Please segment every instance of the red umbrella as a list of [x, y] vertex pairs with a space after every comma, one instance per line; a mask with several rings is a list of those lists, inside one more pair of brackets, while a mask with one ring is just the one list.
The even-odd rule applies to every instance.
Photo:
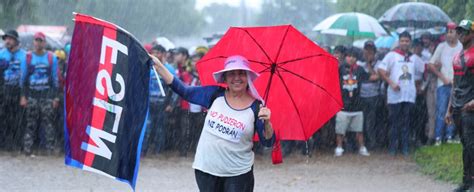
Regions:
[[272, 124], [279, 138], [283, 140], [308, 140], [318, 129], [341, 109], [342, 105], [337, 60], [305, 36], [291, 25], [283, 25], [281, 26], [259, 27], [231, 27], [217, 44], [197, 63], [197, 69], [203, 85], [211, 85], [216, 84], [212, 76], [213, 72], [223, 69], [225, 58], [234, 55], [242, 55], [248, 59], [253, 70], [261, 74], [254, 83], [258, 91], [263, 97], [267, 105], [272, 111]]

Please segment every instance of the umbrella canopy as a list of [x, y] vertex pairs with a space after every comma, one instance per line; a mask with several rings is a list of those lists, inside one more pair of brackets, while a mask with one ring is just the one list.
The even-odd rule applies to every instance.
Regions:
[[351, 37], [356, 38], [373, 38], [385, 35], [388, 35], [387, 31], [382, 27], [376, 19], [366, 14], [353, 12], [347, 13], [341, 13], [333, 15], [327, 18], [314, 27], [312, 31], [319, 31], [324, 34], [331, 34]]
[[[19, 35], [20, 47], [25, 49], [28, 50], [33, 50], [34, 48], [33, 44], [34, 38], [34, 33], [26, 32], [20, 32]], [[47, 35], [46, 36], [46, 49], [51, 50], [55, 50], [62, 49], [64, 46], [61, 42]]]
[[374, 42], [377, 48], [384, 48], [389, 49], [393, 48], [394, 42], [395, 44], [398, 40], [398, 34], [395, 32], [391, 32], [391, 35], [389, 36], [385, 36], [377, 38]]
[[197, 69], [203, 85], [209, 85], [216, 84], [211, 74], [224, 68], [224, 62], [227, 57], [235, 55], [242, 55], [248, 59], [253, 70], [260, 73], [260, 77], [255, 80], [254, 84], [260, 95], [262, 94], [267, 106], [272, 110], [272, 124], [279, 138], [285, 140], [307, 140], [326, 122], [340, 110], [342, 106], [337, 60], [305, 36], [291, 25], [260, 27], [231, 27], [217, 44], [197, 63]]
[[387, 10], [378, 20], [383, 24], [389, 26], [392, 28], [406, 27], [425, 28], [429, 28], [437, 26], [444, 26], [451, 21], [448, 15], [438, 7], [434, 5], [428, 3], [420, 2], [409, 2], [405, 3], [398, 4]]
[[438, 37], [446, 33], [446, 27], [442, 26], [443, 27], [437, 27], [421, 29], [417, 29], [412, 27], [401, 27], [397, 29], [396, 30], [396, 31], [398, 34], [404, 32], [404, 31], [408, 31], [412, 36], [413, 39], [416, 39], [421, 37], [424, 33], [428, 33], [435, 37]]
[[358, 47], [357, 48], [363, 49], [365, 42], [366, 42], [371, 39], [360, 39], [355, 41], [352, 43], [353, 48], [354, 47]]
[[158, 44], [163, 46], [166, 50], [174, 49], [175, 48], [175, 44], [168, 39], [169, 38], [163, 37], [159, 37], [155, 39], [156, 43], [158, 43]]

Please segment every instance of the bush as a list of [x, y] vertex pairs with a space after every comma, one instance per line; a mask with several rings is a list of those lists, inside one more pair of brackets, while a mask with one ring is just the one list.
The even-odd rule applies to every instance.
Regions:
[[439, 146], [427, 146], [417, 149], [414, 155], [414, 159], [421, 168], [421, 171], [426, 174], [434, 176], [437, 179], [453, 183], [457, 183], [461, 182], [462, 178], [462, 146], [459, 144], [446, 144]]

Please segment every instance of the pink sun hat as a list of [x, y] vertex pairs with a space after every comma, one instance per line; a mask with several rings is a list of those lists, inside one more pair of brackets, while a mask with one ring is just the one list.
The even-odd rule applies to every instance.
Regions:
[[218, 83], [224, 83], [224, 79], [223, 74], [226, 72], [236, 70], [243, 70], [247, 72], [248, 83], [249, 87], [249, 93], [256, 99], [263, 101], [261, 97], [258, 93], [253, 84], [253, 82], [258, 76], [259, 78], [259, 74], [252, 70], [250, 67], [249, 61], [244, 57], [239, 55], [235, 55], [227, 58], [224, 63], [224, 69], [213, 73], [214, 80]]
[[226, 72], [234, 70], [245, 70], [250, 77], [251, 80], [253, 81], [260, 75], [249, 68], [249, 61], [244, 57], [239, 55], [235, 55], [227, 58], [224, 63], [224, 69], [213, 73], [214, 80], [218, 83], [223, 83], [224, 79], [223, 74]]

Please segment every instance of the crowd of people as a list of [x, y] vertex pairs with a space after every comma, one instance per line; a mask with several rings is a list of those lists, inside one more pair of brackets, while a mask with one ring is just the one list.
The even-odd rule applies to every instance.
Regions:
[[[459, 142], [459, 135], [453, 124], [447, 125], [444, 120], [451, 91], [453, 75], [452, 58], [462, 50], [462, 44], [457, 40], [456, 23], [449, 23], [446, 27], [445, 40], [435, 39], [428, 33], [424, 34], [418, 39], [412, 39], [409, 32], [400, 33], [398, 46], [391, 50], [377, 49], [373, 41], [367, 41], [362, 49], [355, 47], [339, 45], [333, 49], [323, 46], [327, 51], [332, 53], [339, 61], [340, 82], [344, 105], [343, 109], [306, 143], [294, 141], [282, 141], [284, 157], [291, 153], [294, 148], [299, 148], [303, 154], [309, 154], [314, 148], [335, 147], [335, 156], [341, 156], [345, 149], [351, 151], [357, 148], [360, 155], [369, 156], [369, 150], [389, 149], [390, 154], [396, 154], [399, 146], [403, 154], [409, 155], [409, 146], [415, 146]], [[33, 147], [45, 150], [47, 154], [61, 148], [63, 140], [62, 90], [61, 85], [65, 78], [67, 57], [70, 45], [59, 51], [46, 50], [45, 35], [41, 32], [34, 35], [34, 50], [28, 51], [20, 49], [17, 31], [10, 30], [2, 37], [5, 42], [5, 47], [0, 53], [0, 67], [4, 75], [0, 82], [3, 88], [0, 96], [2, 124], [2, 148], [9, 150], [21, 150], [31, 156]], [[162, 96], [155, 73], [150, 69], [150, 111], [143, 146], [143, 155], [160, 153], [166, 150], [177, 150], [181, 156], [185, 156], [195, 148], [203, 125], [206, 109], [181, 99], [163, 82], [166, 97]], [[186, 48], [180, 47], [169, 50], [155, 42], [143, 45], [146, 50], [161, 61], [169, 71], [188, 85], [200, 85], [196, 64], [208, 51], [208, 47], [200, 46], [190, 53]]]
[[[363, 156], [370, 156], [370, 151], [379, 150], [387, 150], [390, 155], [401, 154], [407, 156], [414, 148], [424, 145], [442, 145], [446, 143], [473, 143], [462, 138], [462, 126], [467, 127], [461, 123], [472, 122], [472, 94], [467, 87], [472, 87], [473, 82], [464, 84], [460, 88], [452, 84], [457, 76], [468, 73], [463, 68], [456, 70], [455, 62], [467, 64], [469, 73], [471, 59], [462, 46], [471, 45], [471, 40], [459, 41], [460, 36], [472, 33], [472, 29], [462, 21], [459, 26], [454, 23], [447, 23], [445, 35], [435, 37], [427, 32], [415, 40], [409, 32], [400, 33], [397, 45], [390, 49], [379, 49], [372, 40], [366, 41], [363, 48], [339, 45], [333, 48], [321, 46], [338, 59], [343, 108], [337, 115], [328, 122], [306, 142], [292, 141], [282, 141], [283, 155], [286, 156], [296, 149], [309, 156], [315, 148], [332, 148], [336, 157], [343, 156], [344, 152], [354, 151]], [[71, 46], [67, 43], [63, 50], [46, 50], [46, 35], [40, 32], [35, 34], [33, 42], [34, 48], [28, 51], [21, 49], [18, 33], [14, 30], [8, 30], [2, 37], [5, 47], [0, 52], [0, 72], [4, 75], [0, 79], [0, 146], [2, 150], [20, 151], [29, 156], [34, 155], [34, 150], [49, 155], [60, 152], [64, 141], [63, 134], [63, 92], [62, 87], [66, 75], [67, 59]], [[180, 156], [186, 157], [190, 152], [194, 152], [203, 127], [206, 109], [180, 98], [162, 79], [158, 79], [150, 68], [150, 111], [142, 149], [142, 155], [159, 154], [165, 151], [178, 151]], [[187, 85], [196, 86], [201, 85], [195, 64], [208, 52], [208, 47], [200, 46], [191, 51], [183, 47], [168, 50], [160, 44], [154, 42], [143, 46], [147, 51], [161, 62], [170, 73]], [[462, 106], [458, 106], [469, 112], [471, 120], [448, 124], [445, 117], [462, 115], [450, 106], [462, 105], [451, 96], [454, 88], [460, 94], [464, 94]], [[472, 145], [463, 156], [472, 162]], [[254, 151], [262, 152], [262, 147], [255, 145]], [[161, 91], [158, 81], [165, 87]]]
[[364, 43], [363, 48], [340, 45], [331, 50], [329, 46], [322, 46], [339, 60], [339, 68], [340, 82], [344, 106], [342, 110], [305, 144], [292, 141], [283, 144], [284, 154], [288, 154], [292, 152], [295, 146], [299, 146], [304, 155], [315, 147], [331, 147], [335, 145], [334, 156], [342, 156], [345, 149], [351, 151], [357, 150], [360, 155], [369, 156], [371, 150], [383, 150], [388, 149], [389, 154], [394, 155], [398, 153], [409, 156], [410, 150], [423, 145], [441, 145], [445, 143], [460, 143], [459, 129], [455, 129], [454, 124], [446, 124], [445, 116], [450, 96], [453, 79], [453, 59], [455, 55], [461, 53], [462, 45], [458, 38], [455, 23], [448, 23], [446, 27], [446, 34], [436, 37], [428, 32], [415, 39], [409, 32], [403, 32], [399, 34], [399, 41], [390, 49], [376, 47], [374, 42], [369, 40]]

